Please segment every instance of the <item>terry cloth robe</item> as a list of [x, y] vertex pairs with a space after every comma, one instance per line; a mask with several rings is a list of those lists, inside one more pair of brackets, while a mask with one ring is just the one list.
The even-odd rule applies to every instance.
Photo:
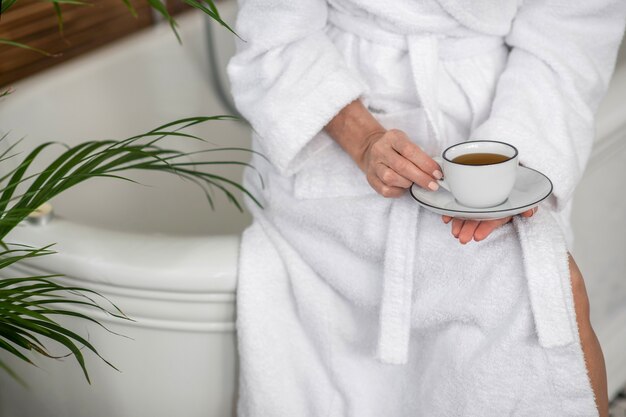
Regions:
[[[584, 361], [575, 315], [567, 254], [574, 242], [569, 221], [572, 194], [585, 169], [593, 141], [594, 113], [610, 79], [625, 24], [626, 4], [623, 0], [528, 0], [524, 1], [450, 0], [239, 0], [237, 51], [226, 67], [237, 107], [253, 127], [253, 147], [268, 159], [254, 155], [252, 162], [266, 182], [262, 188], [253, 169], [246, 169], [244, 183], [262, 200], [263, 210], [247, 201], [254, 223], [243, 232], [240, 249], [237, 294], [237, 331], [239, 370], [238, 417], [501, 416], [598, 416]], [[554, 184], [553, 192], [532, 218], [515, 217], [484, 240], [461, 245], [438, 215], [419, 207], [408, 194], [391, 200], [376, 194], [354, 162], [322, 129], [344, 106], [359, 97], [385, 128], [402, 130], [429, 155], [439, 155], [448, 145], [472, 139], [504, 140], [519, 148], [519, 163], [547, 174]]]

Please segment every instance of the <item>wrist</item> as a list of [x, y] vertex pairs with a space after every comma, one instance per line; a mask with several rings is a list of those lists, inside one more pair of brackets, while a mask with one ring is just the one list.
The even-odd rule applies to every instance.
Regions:
[[386, 130], [362, 103], [358, 98], [344, 107], [324, 128], [327, 133], [344, 149], [362, 170], [364, 166], [366, 153], [372, 143], [386, 132]]
[[386, 129], [381, 127], [374, 130], [366, 134], [364, 138], [358, 141], [361, 146], [359, 150], [353, 158], [361, 170], [365, 172], [366, 165], [367, 161], [367, 155], [372, 145], [386, 133]]

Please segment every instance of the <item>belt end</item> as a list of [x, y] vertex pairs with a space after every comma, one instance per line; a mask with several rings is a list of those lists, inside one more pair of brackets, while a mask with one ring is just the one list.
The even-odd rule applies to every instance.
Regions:
[[384, 337], [379, 337], [376, 355], [376, 359], [381, 363], [395, 365], [405, 365], [408, 361], [408, 340], [403, 343], [398, 340], [390, 340]]

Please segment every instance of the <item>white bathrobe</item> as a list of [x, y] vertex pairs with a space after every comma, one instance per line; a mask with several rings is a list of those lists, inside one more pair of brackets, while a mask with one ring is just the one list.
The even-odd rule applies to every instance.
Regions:
[[[593, 143], [593, 116], [610, 78], [625, 24], [626, 4], [623, 0], [492, 0], [239, 0], [237, 52], [227, 66], [236, 105], [253, 127], [253, 146], [270, 161], [254, 156], [253, 163], [266, 181], [263, 189], [252, 170], [246, 170], [245, 183], [262, 199], [263, 210], [247, 201], [255, 220], [242, 236], [237, 293], [237, 320], [239, 363], [238, 417], [518, 416], [597, 416], [577, 329], [566, 253], [574, 243], [569, 220], [573, 192], [583, 173]], [[520, 163], [549, 175], [554, 185], [553, 194], [530, 219], [517, 216], [483, 241], [461, 245], [438, 215], [419, 207], [408, 194], [396, 199], [385, 199], [372, 189], [354, 162], [322, 129], [340, 109], [359, 97], [386, 128], [399, 128], [431, 155], [439, 155], [450, 144], [476, 139], [502, 140], [518, 147]]]

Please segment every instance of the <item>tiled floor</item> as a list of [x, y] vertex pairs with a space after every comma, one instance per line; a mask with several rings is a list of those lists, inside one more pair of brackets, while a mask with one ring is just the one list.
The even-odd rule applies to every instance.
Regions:
[[626, 387], [610, 404], [609, 417], [626, 417]]

